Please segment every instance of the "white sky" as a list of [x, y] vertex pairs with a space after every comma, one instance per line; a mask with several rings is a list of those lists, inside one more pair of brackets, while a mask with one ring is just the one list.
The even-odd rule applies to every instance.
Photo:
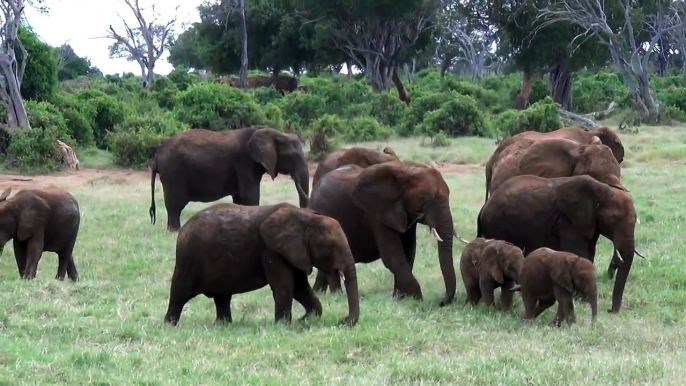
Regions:
[[[41, 14], [31, 7], [27, 7], [25, 11], [25, 17], [36, 32], [45, 42], [53, 46], [59, 46], [68, 41], [78, 56], [90, 58], [92, 65], [97, 66], [104, 74], [120, 74], [126, 72], [132, 72], [136, 75], [140, 75], [140, 67], [135, 61], [129, 62], [124, 59], [110, 59], [108, 47], [113, 41], [106, 39], [95, 39], [106, 35], [110, 23], [120, 35], [124, 34], [123, 24], [117, 13], [126, 19], [131, 27], [136, 26], [134, 15], [123, 0], [51, 0], [47, 2], [51, 10], [46, 16]], [[156, 11], [160, 13], [160, 20], [167, 21], [173, 17], [175, 7], [179, 5], [177, 23], [175, 30], [176, 35], [184, 31], [182, 24], [199, 21], [197, 8], [203, 0], [140, 0], [141, 8], [148, 8], [151, 4], [156, 4]], [[155, 73], [160, 74], [168, 74], [173, 68], [166, 60], [168, 53], [165, 53], [156, 64]], [[142, 12], [147, 19], [152, 12]]]

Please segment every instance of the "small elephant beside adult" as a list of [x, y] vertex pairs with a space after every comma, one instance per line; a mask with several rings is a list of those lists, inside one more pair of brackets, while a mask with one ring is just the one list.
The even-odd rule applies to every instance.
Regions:
[[460, 261], [460, 270], [467, 295], [465, 302], [473, 305], [477, 305], [480, 301], [487, 305], [494, 305], [494, 290], [500, 287], [500, 310], [507, 310], [511, 307], [513, 296], [511, 289], [519, 280], [519, 274], [525, 259], [522, 250], [513, 244], [500, 240], [487, 239], [478, 237], [470, 242], [463, 248]]
[[486, 172], [486, 199], [506, 180], [517, 175], [533, 175], [546, 178], [563, 177], [578, 175], [589, 175], [597, 180], [626, 190], [621, 181], [621, 169], [608, 146], [603, 145], [597, 137], [592, 137], [589, 144], [580, 144], [571, 140], [554, 138], [535, 141], [528, 139], [522, 139], [512, 144], [489, 160], [490, 169]]
[[287, 203], [265, 206], [245, 206], [220, 202], [198, 212], [189, 219], [179, 231], [176, 246], [176, 262], [171, 282], [169, 305], [164, 321], [176, 325], [186, 303], [200, 293], [214, 300], [217, 321], [232, 322], [230, 303], [233, 295], [256, 290], [267, 285], [271, 288], [275, 304], [275, 321], [291, 322], [292, 316], [293, 298], [305, 308], [305, 317], [322, 314], [322, 306], [310, 287], [308, 276], [314, 267], [342, 278], [345, 282], [348, 299], [349, 314], [344, 323], [351, 326], [357, 323], [359, 316], [359, 299], [355, 264], [345, 236], [337, 221], [309, 210], [299, 208]]
[[309, 188], [309, 173], [301, 141], [294, 134], [285, 134], [266, 126], [253, 126], [251, 127], [217, 132], [203, 129], [193, 129], [179, 133], [166, 140], [158, 149], [151, 163], [151, 206], [149, 210], [151, 221], [154, 225], [156, 216], [154, 195], [156, 174], [159, 174], [163, 188], [168, 230], [175, 231], [180, 228], [180, 214], [190, 201], [213, 202], [231, 194], [234, 203], [242, 205], [260, 205], [260, 186], [262, 177], [266, 172], [273, 180], [279, 174], [290, 175], [293, 180], [299, 196], [300, 207], [307, 207]]
[[611, 240], [617, 253], [613, 257], [618, 268], [612, 296], [612, 312], [618, 312], [621, 306], [624, 291], [635, 253], [635, 238], [636, 212], [632, 198], [626, 191], [600, 182], [587, 175], [556, 178], [545, 178], [529, 175], [511, 177], [497, 189], [480, 210], [477, 221], [477, 237], [494, 238], [508, 241], [516, 245], [524, 251], [525, 256], [537, 249], [543, 247], [570, 252], [594, 262], [597, 240], [602, 235]]
[[[455, 298], [456, 280], [452, 254], [454, 230], [449, 202], [449, 189], [440, 172], [428, 166], [409, 166], [399, 162], [386, 162], [364, 168], [354, 165], [346, 165], [328, 173], [314, 186], [308, 207], [319, 213], [335, 218], [344, 230], [356, 263], [368, 263], [381, 259], [384, 265], [394, 276], [394, 296], [401, 297], [408, 295], [418, 299], [423, 298], [420, 285], [412, 273], [416, 250], [416, 231], [418, 223], [427, 224], [438, 241], [438, 257], [446, 288], [443, 305], [450, 303]], [[326, 277], [326, 273], [319, 271], [313, 289], [317, 291], [325, 290], [330, 281]]]
[[345, 165], [352, 164], [365, 168], [372, 165], [392, 161], [400, 161], [393, 148], [387, 147], [382, 151], [370, 148], [360, 147], [352, 147], [335, 151], [329, 154], [318, 164], [314, 174], [312, 184], [313, 188], [323, 176], [333, 170]]
[[597, 315], [597, 277], [593, 264], [588, 260], [568, 252], [557, 251], [544, 247], [531, 252], [525, 260], [520, 273], [519, 286], [512, 291], [521, 291], [522, 298], [525, 309], [525, 319], [534, 319], [557, 302], [558, 306], [557, 313], [554, 320], [554, 324], [559, 325], [564, 319], [570, 325], [576, 322], [574, 310], [574, 297], [578, 295], [584, 301], [590, 303], [592, 314], [592, 321], [595, 322]]
[[73, 253], [80, 226], [80, 211], [78, 203], [74, 197], [68, 192], [55, 187], [51, 187], [44, 189], [21, 190], [8, 200], [12, 188], [6, 189], [0, 196], [0, 255], [5, 245], [9, 240], [13, 241], [14, 252], [18, 270], [21, 277], [27, 279], [35, 279], [37, 272], [37, 266], [44, 252], [55, 252], [58, 256], [58, 265], [56, 279], [63, 280], [66, 274], [73, 281], [78, 280], [78, 274], [73, 257]]

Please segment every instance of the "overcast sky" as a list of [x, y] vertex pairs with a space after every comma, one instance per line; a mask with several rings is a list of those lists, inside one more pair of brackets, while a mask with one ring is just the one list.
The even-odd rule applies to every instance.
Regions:
[[[140, 66], [135, 62], [129, 62], [124, 59], [110, 59], [108, 48], [112, 41], [105, 39], [94, 39], [107, 34], [108, 27], [111, 23], [119, 34], [124, 34], [123, 24], [117, 13], [125, 18], [131, 27], [135, 26], [135, 20], [133, 14], [122, 0], [49, 0], [50, 12], [46, 15], [42, 15], [29, 6], [25, 11], [25, 15], [29, 23], [45, 42], [53, 46], [59, 46], [68, 41], [78, 56], [90, 58], [92, 64], [106, 74], [130, 72], [140, 76]], [[156, 3], [156, 9], [161, 15], [160, 19], [167, 21], [173, 16], [175, 7], [179, 4], [176, 34], [183, 32], [182, 23], [200, 21], [196, 7], [201, 4], [203, 0], [140, 0], [141, 7], [147, 7]], [[155, 73], [166, 74], [172, 70], [172, 66], [166, 60], [168, 53], [164, 54], [155, 67]], [[144, 12], [144, 16], [149, 17], [150, 12]]]

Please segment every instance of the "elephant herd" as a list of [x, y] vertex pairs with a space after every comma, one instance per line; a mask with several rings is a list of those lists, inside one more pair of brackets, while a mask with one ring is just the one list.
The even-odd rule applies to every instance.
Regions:
[[[634, 228], [638, 220], [631, 195], [620, 180], [624, 149], [617, 135], [606, 126], [591, 132], [572, 126], [548, 133], [526, 132], [502, 140], [486, 165], [486, 199], [476, 219], [477, 236], [471, 243], [456, 235], [450, 205], [450, 188], [439, 171], [425, 164], [400, 159], [390, 146], [381, 151], [358, 147], [333, 152], [317, 165], [310, 193], [308, 166], [299, 137], [261, 125], [219, 132], [193, 128], [165, 140], [151, 161], [151, 223], [157, 220], [154, 193], [157, 174], [162, 182], [168, 231], [177, 231], [176, 258], [165, 321], [176, 326], [186, 302], [201, 294], [214, 300], [217, 321], [231, 322], [231, 296], [270, 286], [275, 304], [275, 320], [290, 322], [293, 299], [305, 308], [304, 318], [323, 313], [316, 292], [346, 290], [349, 314], [342, 321], [351, 327], [357, 323], [360, 314], [356, 264], [380, 260], [394, 277], [393, 297], [423, 299], [422, 290], [412, 271], [416, 254], [418, 224], [426, 224], [437, 241], [437, 256], [446, 289], [440, 305], [452, 303], [457, 286], [453, 255], [453, 236], [465, 243], [459, 265], [468, 303], [494, 304], [493, 291], [500, 287], [500, 310], [510, 308], [514, 292], [521, 292], [526, 318], [533, 318], [557, 302], [558, 312], [555, 321], [574, 322], [573, 296], [590, 302], [594, 320], [597, 313], [596, 277], [593, 263], [600, 234], [613, 241], [614, 252], [608, 272], [612, 276], [617, 272], [613, 291], [612, 312], [618, 312], [635, 252]], [[67, 192], [54, 188], [42, 190], [23, 190], [8, 200], [10, 189], [0, 195], [0, 245], [12, 239], [20, 276], [33, 279], [43, 250], [55, 252], [59, 255], [58, 279], [78, 277], [72, 254], [80, 222], [78, 202]], [[265, 172], [273, 179], [279, 174], [291, 176], [299, 197], [299, 207], [286, 203], [260, 206], [260, 183]], [[234, 203], [216, 203], [196, 213], [182, 226], [180, 213], [190, 201], [211, 202], [230, 195]], [[318, 268], [313, 287], [307, 280], [314, 268]]]

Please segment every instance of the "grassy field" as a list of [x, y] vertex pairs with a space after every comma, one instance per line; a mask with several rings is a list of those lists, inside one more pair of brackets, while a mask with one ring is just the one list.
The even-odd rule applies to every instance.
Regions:
[[[55, 281], [56, 255], [45, 253], [35, 281], [19, 280], [11, 246], [6, 247], [0, 265], [0, 385], [382, 385], [635, 385], [640, 384], [683, 385], [686, 381], [682, 366], [686, 360], [686, 276], [684, 272], [686, 203], [686, 132], [683, 128], [644, 128], [639, 135], [621, 135], [628, 152], [622, 179], [633, 194], [641, 222], [637, 227], [637, 248], [648, 260], [636, 259], [626, 289], [622, 311], [616, 315], [608, 314], [612, 283], [605, 274], [611, 253], [611, 243], [601, 240], [596, 265], [599, 276], [600, 309], [597, 325], [590, 326], [590, 307], [577, 303], [577, 325], [558, 329], [550, 326], [556, 308], [548, 310], [532, 324], [518, 319], [523, 310], [518, 294], [512, 312], [502, 313], [483, 307], [463, 306], [464, 293], [457, 264], [463, 244], [456, 242], [455, 254], [458, 288], [457, 301], [445, 308], [437, 307], [444, 288], [437, 260], [435, 242], [425, 227], [420, 229], [415, 272], [424, 293], [424, 301], [391, 300], [392, 276], [380, 262], [357, 266], [361, 297], [361, 319], [353, 330], [335, 325], [347, 312], [345, 295], [322, 294], [323, 318], [288, 326], [273, 324], [273, 302], [269, 288], [233, 297], [233, 325], [214, 326], [214, 303], [201, 295], [187, 304], [177, 329], [163, 324], [174, 261], [175, 234], [166, 233], [161, 184], [157, 185], [158, 224], [151, 226], [147, 212], [150, 198], [149, 183], [104, 178], [70, 189], [82, 205], [82, 228], [74, 255], [81, 279], [78, 283]], [[483, 171], [444, 174], [450, 186], [452, 207], [457, 232], [469, 240], [475, 236], [475, 219], [484, 197]], [[451, 148], [429, 149], [410, 139], [391, 143], [401, 158], [483, 164], [495, 146], [492, 139], [454, 140]], [[262, 184], [263, 204], [285, 201], [297, 204], [297, 196], [288, 178]], [[183, 221], [208, 204], [193, 203], [183, 212]], [[294, 302], [294, 319], [302, 315], [303, 309]]]

